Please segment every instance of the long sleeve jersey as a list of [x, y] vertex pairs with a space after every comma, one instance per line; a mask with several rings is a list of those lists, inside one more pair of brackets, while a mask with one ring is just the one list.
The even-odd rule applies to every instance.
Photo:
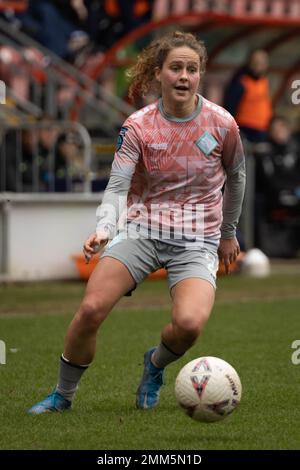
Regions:
[[126, 231], [132, 236], [159, 239], [177, 245], [187, 242], [218, 245], [220, 237], [227, 239], [234, 237], [241, 210], [245, 186], [245, 162], [243, 149], [237, 125], [233, 117], [223, 108], [198, 95], [198, 104], [193, 114], [181, 120], [165, 113], [161, 99], [132, 114], [125, 122], [120, 131], [109, 182], [104, 194], [102, 204], [97, 211], [97, 230], [108, 230], [111, 239], [119, 231]]

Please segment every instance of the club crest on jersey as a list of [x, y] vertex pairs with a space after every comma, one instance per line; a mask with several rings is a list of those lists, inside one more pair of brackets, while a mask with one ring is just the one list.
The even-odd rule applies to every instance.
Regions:
[[124, 137], [128, 129], [127, 127], [121, 127], [121, 128], [117, 141], [117, 145], [116, 149], [117, 153], [121, 148], [124, 140]]
[[206, 130], [203, 134], [195, 143], [200, 150], [207, 156], [211, 154], [211, 153], [215, 148], [218, 144], [218, 143], [214, 137], [207, 131]]

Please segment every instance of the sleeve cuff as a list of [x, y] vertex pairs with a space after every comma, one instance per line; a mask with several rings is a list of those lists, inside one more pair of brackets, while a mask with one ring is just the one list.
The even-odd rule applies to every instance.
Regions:
[[228, 239], [232, 239], [236, 237], [236, 230], [231, 230], [221, 229], [221, 239], [225, 239], [224, 240]]

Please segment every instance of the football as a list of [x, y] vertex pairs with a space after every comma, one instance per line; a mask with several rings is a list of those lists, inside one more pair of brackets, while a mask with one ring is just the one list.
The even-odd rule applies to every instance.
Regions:
[[220, 358], [208, 356], [195, 359], [186, 364], [180, 371], [176, 379], [175, 386], [175, 395], [179, 405], [185, 412], [189, 416], [197, 421], [204, 422], [213, 422], [222, 420], [233, 412], [240, 402], [242, 391], [241, 381], [235, 369], [228, 363]]

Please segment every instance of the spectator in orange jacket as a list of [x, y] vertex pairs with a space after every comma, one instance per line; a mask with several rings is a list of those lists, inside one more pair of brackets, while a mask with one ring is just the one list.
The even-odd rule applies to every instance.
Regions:
[[234, 76], [225, 91], [224, 98], [224, 106], [235, 118], [240, 128], [242, 134], [251, 142], [260, 142], [266, 140], [268, 128], [272, 117], [272, 105], [269, 90], [269, 83], [266, 75], [269, 64], [269, 58], [267, 53], [261, 49], [256, 49], [250, 55], [247, 64], [240, 69]]

